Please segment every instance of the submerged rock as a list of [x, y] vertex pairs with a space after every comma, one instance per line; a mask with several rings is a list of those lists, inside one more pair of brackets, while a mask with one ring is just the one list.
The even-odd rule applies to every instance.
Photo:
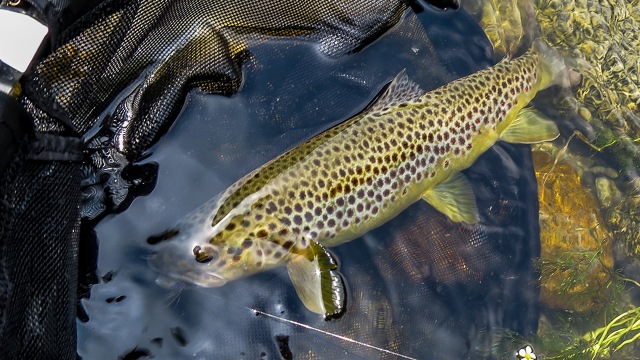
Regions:
[[619, 185], [611, 179], [606, 177], [599, 177], [596, 181], [596, 187], [597, 195], [603, 209], [602, 211], [607, 225], [615, 239], [614, 250], [616, 256], [616, 260], [624, 267], [626, 276], [635, 279], [640, 278], [640, 237], [637, 235], [640, 234], [640, 181], [637, 179], [629, 184], [624, 184], [625, 187], [631, 187], [631, 189], [621, 191], [618, 187]]
[[580, 175], [567, 160], [560, 159], [556, 162], [555, 157], [539, 148], [532, 154], [539, 188], [540, 206], [541, 268], [541, 299], [546, 308], [584, 312], [601, 308], [606, 301], [613, 263], [611, 234], [605, 227], [601, 216], [597, 209], [596, 199], [582, 186]]

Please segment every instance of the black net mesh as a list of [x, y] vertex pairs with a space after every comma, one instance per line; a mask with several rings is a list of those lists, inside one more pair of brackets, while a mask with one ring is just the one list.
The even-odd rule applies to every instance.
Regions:
[[[79, 189], [80, 179], [79, 164], [68, 161], [73, 159], [78, 160], [78, 153], [64, 155], [68, 146], [63, 138], [41, 135], [34, 136], [30, 117], [13, 98], [0, 94], [0, 206], [0, 352], [2, 358], [10, 359], [27, 358], [58, 359], [71, 359], [75, 357], [76, 329], [75, 331], [77, 268]], [[64, 163], [33, 160], [39, 157], [66, 159]], [[78, 147], [77, 141], [69, 149]]]
[[82, 1], [66, 0], [0, 0], [1, 6], [17, 6], [27, 10], [29, 14], [48, 26], [52, 41], [56, 39], [59, 33], [64, 31], [74, 22], [87, 12], [94, 8], [102, 0], [86, 0]]
[[3, 316], [0, 325], [0, 351], [5, 359], [47, 358], [70, 359], [75, 357], [75, 331], [78, 231], [79, 221], [78, 217], [80, 173], [79, 164], [31, 161], [22, 153], [3, 176], [0, 189], [0, 237], [2, 244], [0, 279], [0, 312]]
[[95, 123], [95, 119], [114, 98], [128, 87], [109, 121], [114, 131], [124, 136], [117, 145], [119, 150], [132, 152], [134, 158], [146, 149], [179, 110], [187, 88], [197, 87], [205, 91], [224, 94], [235, 93], [241, 82], [240, 67], [248, 47], [274, 37], [295, 37], [317, 41], [328, 55], [336, 56], [356, 49], [372, 36], [387, 28], [397, 20], [403, 8], [400, 2], [387, 1], [378, 3], [329, 1], [281, 2], [151, 1], [116, 1], [106, 2], [58, 38], [55, 52], [44, 60], [27, 79], [26, 93], [40, 102], [44, 101], [65, 119], [69, 119], [69, 127], [83, 134]]
[[60, 122], [65, 123], [66, 129], [84, 135], [91, 153], [92, 173], [108, 166], [112, 170], [87, 181], [87, 187], [94, 186], [85, 192], [90, 208], [82, 214], [89, 218], [96, 218], [107, 208], [114, 210], [124, 210], [134, 195], [131, 191], [132, 183], [149, 183], [149, 178], [124, 180], [120, 174], [130, 161], [138, 161], [144, 153], [169, 127], [183, 104], [188, 89], [197, 88], [210, 93], [229, 95], [237, 92], [242, 81], [241, 65], [249, 59], [248, 48], [274, 38], [294, 38], [316, 42], [323, 53], [335, 57], [359, 49], [397, 21], [405, 8], [401, 1], [368, 2], [318, 1], [293, 2], [141, 1], [115, 1], [106, 1], [55, 39], [54, 52], [43, 60], [32, 72], [25, 75], [23, 102], [47, 111], [38, 118], [40, 128], [61, 130]]

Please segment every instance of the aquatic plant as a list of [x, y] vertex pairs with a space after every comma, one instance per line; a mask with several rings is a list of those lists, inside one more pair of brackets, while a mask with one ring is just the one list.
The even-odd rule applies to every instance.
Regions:
[[[630, 304], [629, 293], [626, 283], [631, 283], [640, 288], [640, 284], [617, 273], [613, 273], [611, 282], [607, 285], [614, 295], [608, 305], [599, 315], [595, 313], [591, 316], [574, 316], [567, 313], [555, 314], [549, 314], [541, 319], [541, 328], [534, 344], [539, 349], [543, 349], [546, 359], [639, 359], [637, 353], [640, 336], [640, 307]], [[580, 333], [580, 329], [586, 326], [593, 326], [593, 322], [599, 322], [602, 326]], [[593, 319], [597, 316], [601, 319]]]

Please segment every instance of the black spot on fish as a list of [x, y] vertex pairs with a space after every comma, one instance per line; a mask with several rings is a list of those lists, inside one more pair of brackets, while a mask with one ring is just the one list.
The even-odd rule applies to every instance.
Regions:
[[[241, 245], [242, 248], [245, 249], [249, 248], [252, 246], [253, 242], [251, 239], [245, 239]], [[265, 238], [267, 235], [267, 231], [263, 229], [263, 230], [258, 231], [257, 236], [260, 238]]]
[[313, 216], [310, 212], [306, 212], [304, 216], [305, 216], [305, 219], [307, 222], [311, 222], [313, 218]]

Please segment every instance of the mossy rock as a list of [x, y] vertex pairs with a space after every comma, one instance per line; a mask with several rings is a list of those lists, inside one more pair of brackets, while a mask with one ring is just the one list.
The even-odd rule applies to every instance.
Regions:
[[579, 173], [567, 162], [562, 160], [556, 161], [554, 156], [538, 149], [533, 155], [535, 169], [539, 187], [540, 209], [541, 255], [540, 261], [541, 281], [541, 301], [547, 308], [573, 311], [582, 313], [602, 308], [608, 298], [607, 286], [610, 282], [613, 265], [613, 256], [610, 232], [603, 226], [602, 218], [597, 210], [597, 201], [582, 185]]

